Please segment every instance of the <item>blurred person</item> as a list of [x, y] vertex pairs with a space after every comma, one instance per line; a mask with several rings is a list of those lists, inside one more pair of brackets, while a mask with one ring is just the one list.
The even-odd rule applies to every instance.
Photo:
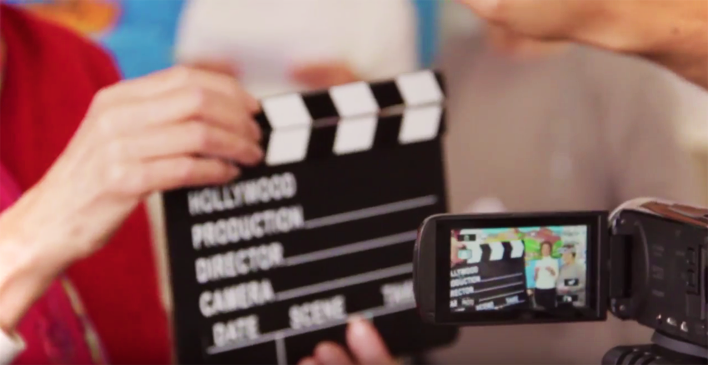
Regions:
[[361, 80], [374, 80], [391, 78], [403, 73], [416, 70], [418, 66], [416, 12], [411, 0], [362, 1], [358, 0], [246, 0], [231, 1], [210, 0], [189, 0], [186, 5], [179, 24], [176, 42], [177, 59], [189, 62], [218, 61], [230, 65], [238, 71], [241, 83], [253, 96], [260, 97], [281, 93], [320, 89]]
[[558, 261], [551, 256], [552, 252], [552, 244], [547, 241], [541, 242], [541, 258], [535, 262], [534, 275], [535, 286], [534, 293], [534, 299], [536, 304], [547, 310], [556, 308], [556, 284], [558, 277]]
[[15, 363], [42, 364], [171, 363], [171, 348], [167, 316], [160, 303], [148, 221], [141, 202], [149, 193], [183, 187], [224, 183], [237, 177], [240, 169], [227, 160], [243, 165], [257, 164], [263, 155], [258, 143], [262, 133], [253, 119], [259, 103], [241, 89], [233, 75], [183, 66], [122, 83], [110, 57], [81, 36], [0, 2], [0, 270], [0, 364]]
[[[520, 35], [499, 26], [485, 25], [481, 33], [461, 35], [446, 42], [440, 58], [440, 68], [447, 77], [447, 127], [445, 144], [450, 212], [461, 213], [501, 207], [511, 211], [611, 210], [626, 200], [643, 196], [653, 196], [679, 202], [696, 202], [700, 194], [688, 154], [678, 144], [674, 121], [678, 95], [655, 65], [641, 60], [571, 43], [542, 41]], [[653, 331], [636, 323], [619, 321], [610, 315], [607, 322], [477, 327], [464, 327], [456, 345], [430, 353], [431, 362], [443, 364], [572, 363], [599, 363], [605, 352], [617, 345], [647, 342]]]
[[[585, 305], [586, 275], [587, 274], [586, 267], [580, 264], [576, 260], [576, 250], [574, 245], [564, 245], [562, 249], [562, 263], [559, 272], [556, 291], [558, 295], [565, 296], [576, 296], [575, 302], [571, 303], [563, 302], [562, 306], [576, 306], [581, 307]], [[570, 282], [574, 282], [574, 285], [569, 285]]]
[[665, 67], [708, 91], [708, 4], [707, 0], [675, 0], [671, 1], [657, 0], [514, 0], [458, 0], [483, 18], [512, 32], [540, 39], [574, 41], [612, 51], [642, 57]]

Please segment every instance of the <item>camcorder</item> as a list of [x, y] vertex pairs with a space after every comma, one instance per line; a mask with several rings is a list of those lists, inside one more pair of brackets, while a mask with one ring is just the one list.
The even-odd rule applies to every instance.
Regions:
[[621, 320], [633, 320], [655, 330], [651, 344], [617, 347], [607, 352], [602, 364], [708, 364], [708, 209], [653, 199], [636, 199], [625, 203], [612, 212], [602, 211], [484, 214], [442, 214], [428, 217], [419, 228], [414, 255], [414, 290], [418, 310], [424, 321], [432, 324], [462, 326], [519, 325], [523, 324], [598, 321], [606, 320], [608, 310]]

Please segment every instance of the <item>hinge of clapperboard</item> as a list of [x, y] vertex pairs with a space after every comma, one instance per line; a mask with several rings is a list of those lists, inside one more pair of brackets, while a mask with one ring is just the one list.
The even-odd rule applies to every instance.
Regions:
[[[370, 150], [382, 144], [402, 145], [433, 140], [444, 133], [445, 99], [445, 86], [442, 74], [434, 70], [424, 70], [400, 75], [393, 79], [381, 81], [351, 83], [313, 92], [280, 94], [261, 99], [261, 112], [255, 117], [264, 132], [265, 166], [274, 166], [300, 162], [325, 156], [338, 156]], [[380, 135], [396, 130], [396, 136], [382, 136]]]

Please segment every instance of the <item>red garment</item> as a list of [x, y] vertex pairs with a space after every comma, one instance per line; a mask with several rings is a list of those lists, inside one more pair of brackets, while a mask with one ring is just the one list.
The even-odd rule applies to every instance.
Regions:
[[[24, 191], [38, 181], [62, 151], [80, 124], [94, 94], [100, 88], [118, 81], [120, 77], [109, 57], [93, 44], [68, 30], [46, 22], [15, 8], [0, 4], [0, 28], [7, 50], [0, 100], [0, 159]], [[156, 267], [151, 244], [151, 237], [145, 208], [141, 206], [126, 221], [107, 246], [95, 255], [72, 266], [67, 273], [80, 293], [82, 301], [100, 336], [110, 361], [117, 364], [135, 363], [148, 364], [164, 364], [170, 362], [170, 346], [167, 317], [160, 300]]]
[[[73, 301], [69, 291], [71, 287], [67, 280], [62, 277], [52, 283], [41, 298], [29, 309], [18, 326], [17, 330], [22, 337], [27, 347], [15, 360], [15, 364], [49, 364], [53, 363], [72, 364], [103, 364], [105, 361], [99, 343], [91, 342], [92, 326], [83, 313], [81, 305]], [[21, 192], [14, 179], [0, 161], [0, 212], [10, 207], [20, 197]], [[68, 284], [65, 289], [64, 283]]]

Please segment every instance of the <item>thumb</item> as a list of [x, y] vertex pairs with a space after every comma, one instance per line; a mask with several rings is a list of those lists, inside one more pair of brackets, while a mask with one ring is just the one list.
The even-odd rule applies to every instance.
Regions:
[[347, 343], [352, 353], [357, 360], [359, 364], [366, 365], [371, 365], [394, 364], [395, 361], [389, 352], [383, 340], [375, 327], [368, 321], [362, 318], [351, 319], [346, 335], [347, 339]]

